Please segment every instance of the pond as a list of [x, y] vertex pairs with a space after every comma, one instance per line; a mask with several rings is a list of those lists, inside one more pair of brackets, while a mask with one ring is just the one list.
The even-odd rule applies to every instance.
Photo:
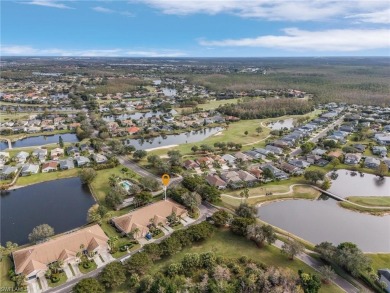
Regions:
[[378, 177], [372, 174], [362, 173], [362, 175], [358, 172], [353, 172], [346, 170], [342, 169], [336, 171], [337, 177], [335, 180], [332, 180], [332, 184], [329, 191], [341, 197], [358, 196], [390, 196], [390, 178], [386, 177], [382, 180]]
[[[79, 142], [79, 140], [76, 135], [77, 134], [71, 133], [66, 133], [66, 134], [44, 135], [27, 137], [16, 141], [11, 143], [13, 148], [26, 147], [30, 147], [44, 145], [48, 144], [57, 143], [59, 142], [59, 137], [61, 136], [64, 142], [69, 142], [73, 143], [75, 142]], [[4, 149], [8, 148], [8, 143], [1, 140], [0, 145], [0, 150], [4, 150]]]
[[390, 239], [389, 235], [390, 227], [390, 215], [381, 217], [351, 211], [338, 206], [337, 201], [327, 198], [327, 200], [317, 200], [313, 201], [305, 200], [289, 200], [267, 204], [258, 208], [258, 216], [266, 222], [292, 233], [315, 244], [325, 241], [331, 242], [335, 245], [346, 241], [356, 243], [364, 252], [390, 252]]
[[213, 127], [215, 128], [210, 128], [183, 133], [176, 135], [167, 135], [164, 137], [161, 136], [153, 138], [145, 139], [128, 139], [124, 140], [124, 145], [131, 145], [138, 149], [143, 149], [143, 150], [147, 149], [154, 148], [171, 145], [177, 145], [187, 143], [192, 143], [200, 141], [217, 133], [223, 129], [220, 127]]
[[48, 224], [54, 228], [56, 234], [71, 230], [86, 224], [87, 211], [95, 202], [90, 192], [88, 187], [81, 184], [80, 180], [77, 177], [46, 182], [32, 185], [3, 193], [0, 198], [1, 224], [1, 238], [0, 238], [2, 246], [7, 241], [17, 242], [20, 245], [28, 243], [28, 235], [33, 228], [41, 224]]
[[268, 128], [269, 127], [273, 130], [280, 130], [285, 128], [290, 129], [294, 127], [293, 123], [294, 121], [294, 119], [290, 118], [291, 119], [282, 120], [268, 124]]

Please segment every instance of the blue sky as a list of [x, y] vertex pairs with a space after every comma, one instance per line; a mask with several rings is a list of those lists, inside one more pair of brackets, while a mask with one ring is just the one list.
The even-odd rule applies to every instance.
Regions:
[[250, 57], [297, 56], [390, 56], [390, 1], [360, 0], [339, 1], [329, 0], [298, 0], [294, 1], [274, 0], [173, 0], [85, 1], [19, 0], [17, 1], [1, 1], [1, 55], [6, 56], [118, 56], [141, 57]]

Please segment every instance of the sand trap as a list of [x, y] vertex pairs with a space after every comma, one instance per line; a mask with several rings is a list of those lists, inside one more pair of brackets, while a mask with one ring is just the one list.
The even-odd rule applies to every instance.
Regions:
[[145, 151], [149, 151], [147, 152], [161, 149], [174, 148], [172, 147], [176, 147], [179, 145], [166, 145], [168, 146], [164, 146], [153, 148], [145, 149]]

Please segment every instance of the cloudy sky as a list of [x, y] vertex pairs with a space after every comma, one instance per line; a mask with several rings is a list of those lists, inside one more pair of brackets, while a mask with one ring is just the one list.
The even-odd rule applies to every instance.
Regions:
[[247, 57], [308, 56], [390, 56], [390, 1], [360, 0], [335, 1], [331, 0], [248, 0], [131, 0], [127, 1], [111, 0], [89, 1], [23, 0], [11, 1], [1, 1], [1, 56], [118, 56], [141, 57]]

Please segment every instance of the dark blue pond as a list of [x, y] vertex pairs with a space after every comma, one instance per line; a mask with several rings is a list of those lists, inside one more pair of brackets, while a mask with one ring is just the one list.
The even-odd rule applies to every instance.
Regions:
[[1, 226], [0, 244], [4, 245], [8, 241], [16, 242], [20, 245], [28, 243], [28, 235], [33, 228], [41, 224], [48, 224], [54, 228], [56, 234], [71, 230], [86, 224], [87, 214], [88, 209], [96, 202], [90, 192], [88, 187], [81, 184], [80, 180], [77, 177], [46, 182], [32, 185], [3, 193], [0, 198]]
[[[59, 142], [59, 137], [61, 136], [64, 142], [79, 142], [79, 140], [76, 135], [77, 134], [71, 133], [65, 133], [67, 134], [45, 135], [28, 137], [11, 143], [13, 148], [24, 147], [28, 147], [44, 145], [48, 144], [57, 143]], [[4, 149], [8, 148], [8, 143], [1, 140], [0, 145], [0, 150], [4, 150]]]

